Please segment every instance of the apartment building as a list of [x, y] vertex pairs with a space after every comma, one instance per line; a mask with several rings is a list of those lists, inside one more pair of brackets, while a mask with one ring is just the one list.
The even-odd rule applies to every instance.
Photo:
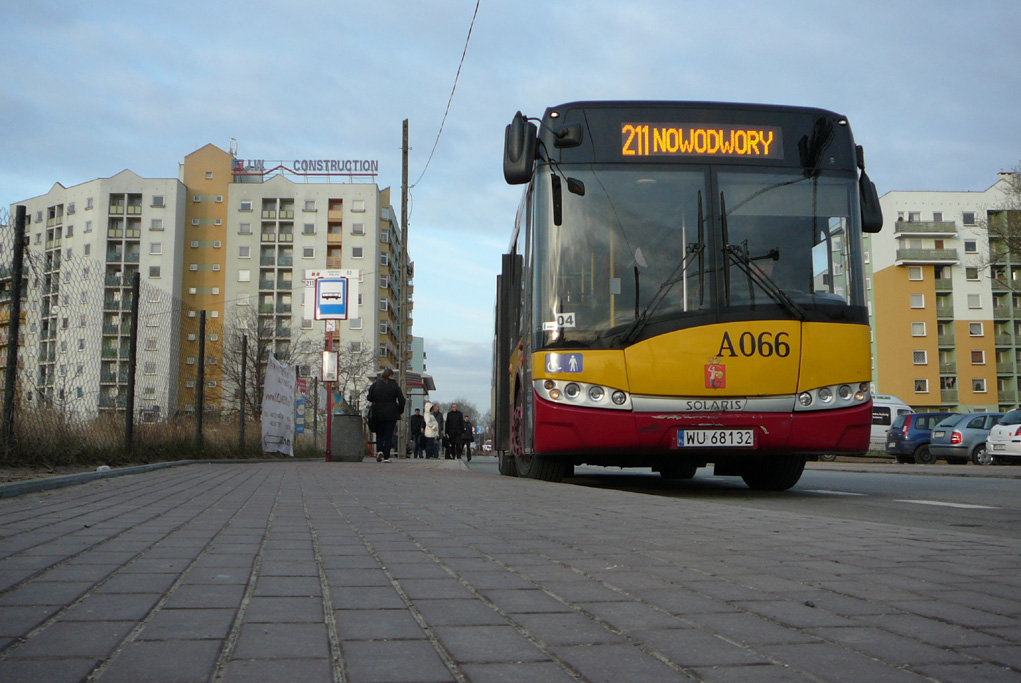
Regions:
[[982, 192], [929, 192], [891, 191], [881, 198], [885, 223], [882, 232], [865, 237], [867, 283], [873, 340], [873, 377], [876, 393], [896, 395], [917, 409], [941, 409], [965, 412], [1014, 408], [1017, 404], [1018, 388], [1017, 370], [1021, 363], [1021, 264], [1013, 266], [1002, 255], [1003, 247], [990, 237], [989, 226], [1002, 218], [1007, 183], [1004, 178]]
[[[350, 302], [350, 319], [338, 323], [334, 348], [373, 354], [375, 368], [396, 367], [410, 355], [412, 290], [400, 267], [411, 269], [388, 189], [380, 190], [374, 182], [352, 182], [363, 174], [293, 172], [300, 164], [245, 162], [211, 144], [186, 155], [175, 178], [143, 178], [128, 170], [68, 188], [55, 184], [47, 194], [17, 203], [28, 207], [30, 272], [25, 307], [26, 343], [21, 383], [23, 400], [89, 415], [126, 405], [131, 280], [139, 272], [146, 318], [140, 321], [135, 404], [143, 420], [196, 409], [199, 342], [204, 341], [203, 401], [208, 408], [232, 408], [238, 394], [223, 366], [231, 337], [242, 331], [257, 337], [262, 347], [293, 363], [307, 376], [319, 368], [308, 359], [323, 349], [326, 322], [304, 319], [305, 271], [340, 268], [360, 271], [358, 302]], [[205, 310], [208, 329], [204, 340], [199, 339], [197, 320]], [[299, 340], [306, 355], [291, 358]], [[410, 342], [401, 349], [402, 329]]]

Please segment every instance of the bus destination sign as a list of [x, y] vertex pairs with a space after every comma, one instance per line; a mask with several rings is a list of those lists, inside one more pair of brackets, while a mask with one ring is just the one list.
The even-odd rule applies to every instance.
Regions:
[[621, 129], [622, 138], [621, 153], [624, 157], [670, 156], [701, 156], [776, 159], [783, 159], [783, 145], [781, 127], [745, 126], [725, 124], [713, 124], [623, 123]]

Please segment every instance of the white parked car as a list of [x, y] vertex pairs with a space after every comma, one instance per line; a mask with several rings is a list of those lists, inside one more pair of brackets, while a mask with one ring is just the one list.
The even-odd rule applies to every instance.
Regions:
[[995, 462], [1021, 461], [1021, 409], [1016, 409], [1008, 412], [1003, 417], [990, 431], [986, 443], [987, 451], [993, 458]]

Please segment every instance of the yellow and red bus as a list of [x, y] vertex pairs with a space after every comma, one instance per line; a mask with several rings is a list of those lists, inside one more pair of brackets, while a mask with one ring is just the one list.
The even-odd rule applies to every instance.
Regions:
[[711, 463], [717, 476], [740, 476], [753, 489], [785, 490], [798, 482], [808, 455], [863, 454], [868, 450], [872, 417], [870, 345], [862, 250], [862, 232], [877, 232], [883, 224], [877, 195], [845, 117], [822, 109], [763, 105], [684, 102], [571, 102], [547, 109], [542, 118], [529, 120], [519, 112], [505, 132], [504, 174], [509, 183], [526, 185], [497, 283], [493, 405], [495, 448], [500, 455], [500, 473], [556, 481], [580, 464], [650, 468], [669, 478], [689, 478]]

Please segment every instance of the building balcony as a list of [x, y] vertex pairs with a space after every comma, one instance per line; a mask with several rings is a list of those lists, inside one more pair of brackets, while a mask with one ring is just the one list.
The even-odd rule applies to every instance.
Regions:
[[1004, 404], [1017, 405], [1017, 392], [1013, 390], [1000, 390], [998, 393], [998, 404]]
[[952, 291], [952, 280], [948, 278], [941, 278], [935, 280], [935, 290], [947, 292], [948, 291]]
[[958, 391], [955, 389], [940, 389], [940, 395], [941, 403], [946, 404], [956, 404], [958, 401]]
[[956, 224], [951, 221], [896, 221], [894, 231], [896, 236], [904, 236], [955, 237], [958, 233]]
[[270, 265], [275, 265], [275, 256], [261, 256], [260, 259], [260, 264], [265, 266]]
[[993, 306], [993, 312], [994, 318], [1003, 319], [1008, 319], [1012, 317], [1012, 313], [1013, 309], [1009, 306]]
[[954, 248], [948, 249], [928, 249], [924, 248], [920, 249], [905, 249], [896, 249], [896, 261], [895, 265], [923, 265], [927, 264], [952, 265], [959, 263], [958, 256], [958, 250]]
[[287, 256], [280, 256], [278, 260], [278, 266], [293, 266], [293, 257]]
[[945, 374], [950, 375], [956, 373], [956, 362], [948, 362], [944, 363], [940, 363], [939, 370], [940, 374]]
[[263, 209], [261, 216], [264, 219], [276, 219], [276, 210], [269, 210]]
[[1014, 374], [1016, 370], [1016, 365], [1012, 362], [997, 362], [996, 365], [996, 370], [997, 374]]
[[955, 334], [945, 334], [943, 335], [938, 335], [937, 340], [937, 345], [940, 347], [953, 347], [955, 344]]
[[1013, 346], [1013, 336], [1009, 334], [996, 334], [994, 337], [994, 346]]
[[259, 279], [259, 288], [262, 289], [270, 289], [268, 290], [274, 289], [274, 281], [270, 279], [269, 280], [263, 279]]
[[275, 232], [261, 232], [261, 242], [266, 243], [271, 243], [276, 241], [276, 236]]
[[327, 268], [334, 268], [338, 269], [342, 267], [342, 257], [328, 257], [326, 261]]
[[953, 318], [954, 312], [953, 305], [947, 305], [945, 306], [937, 306], [936, 308], [937, 318]]

